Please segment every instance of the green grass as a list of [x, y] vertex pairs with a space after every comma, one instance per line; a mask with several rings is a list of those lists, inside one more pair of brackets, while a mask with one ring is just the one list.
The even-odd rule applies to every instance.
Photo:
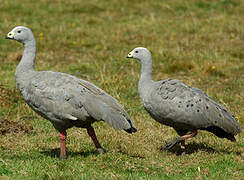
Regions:
[[[182, 80], [186, 84], [200, 88], [239, 117], [239, 121], [243, 130], [244, 124], [244, 53], [244, 3], [240, 0], [208, 0], [142, 1], [82, 0], [61, 1], [45, 0], [38, 1], [26, 0], [16, 1], [2, 0], [0, 4], [0, 100], [0, 118], [20, 123], [24, 126], [33, 126], [32, 133], [12, 133], [1, 135], [0, 146], [0, 179], [150, 179], [244, 179], [244, 132], [237, 136], [237, 142], [233, 143], [202, 131], [194, 139], [187, 141], [186, 155], [179, 155], [179, 146], [168, 152], [159, 150], [161, 146], [176, 136], [173, 129], [155, 122], [145, 111], [140, 102], [137, 91], [137, 85], [140, 72], [140, 65], [137, 61], [125, 59], [125, 56], [134, 48], [138, 46], [144, 46], [152, 51], [153, 57], [154, 79], [174, 78]], [[38, 51], [36, 61], [36, 70], [50, 70], [68, 73], [90, 81], [102, 88], [122, 103], [133, 119], [138, 130], [136, 134], [132, 135], [112, 129], [109, 125], [101, 122], [93, 124], [101, 144], [109, 151], [102, 155], [97, 155], [90, 139], [84, 129], [73, 128], [68, 130], [68, 136], [67, 145], [69, 158], [65, 161], [59, 161], [59, 135], [48, 121], [36, 115], [25, 103], [16, 88], [14, 80], [14, 72], [23, 51], [22, 45], [13, 41], [5, 40], [4, 36], [16, 25], [24, 25], [31, 28], [36, 38]], [[27, 117], [34, 116], [34, 119]]]

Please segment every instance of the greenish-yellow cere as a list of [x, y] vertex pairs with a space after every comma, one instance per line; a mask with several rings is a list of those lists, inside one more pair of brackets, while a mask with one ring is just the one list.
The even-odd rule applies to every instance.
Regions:
[[127, 56], [128, 57], [133, 57], [133, 53], [135, 52], [131, 51]]
[[8, 38], [13, 38], [15, 34], [15, 33], [11, 31], [11, 33], [10, 31], [7, 35]]

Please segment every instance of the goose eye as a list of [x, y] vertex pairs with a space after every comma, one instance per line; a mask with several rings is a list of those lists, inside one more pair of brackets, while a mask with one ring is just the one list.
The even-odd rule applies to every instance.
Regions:
[[135, 51], [135, 53], [138, 53], [138, 51]]
[[21, 30], [18, 30], [17, 33], [21, 33]]

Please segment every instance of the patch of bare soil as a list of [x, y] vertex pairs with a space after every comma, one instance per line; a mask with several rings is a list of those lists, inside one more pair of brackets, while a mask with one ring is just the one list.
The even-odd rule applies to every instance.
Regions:
[[10, 133], [28, 133], [28, 134], [32, 132], [33, 128], [32, 126], [23, 124], [18, 122], [8, 121], [10, 120], [0, 118], [0, 135], [4, 135]]
[[10, 89], [0, 84], [0, 107], [10, 107], [21, 99], [20, 94], [21, 93], [18, 93], [16, 88]]

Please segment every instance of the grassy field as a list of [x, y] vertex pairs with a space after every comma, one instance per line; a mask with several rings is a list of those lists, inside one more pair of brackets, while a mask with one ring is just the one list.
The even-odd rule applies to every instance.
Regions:
[[[133, 49], [138, 46], [144, 46], [152, 51], [153, 57], [154, 79], [174, 78], [182, 80], [186, 84], [200, 88], [218, 102], [222, 104], [237, 116], [243, 129], [244, 123], [244, 2], [240, 0], [187, 0], [164, 1], [156, 0], [152, 1], [128, 0], [119, 1], [105, 0], [41, 0], [37, 1], [29, 0], [21, 0], [17, 1], [1, 0], [0, 7], [0, 125], [0, 179], [244, 179], [244, 132], [237, 136], [237, 142], [233, 143], [215, 136], [207, 132], [201, 131], [196, 138], [187, 141], [186, 155], [179, 155], [179, 146], [169, 151], [161, 151], [160, 147], [176, 136], [175, 130], [155, 122], [146, 112], [141, 105], [137, 91], [137, 87], [140, 71], [140, 64], [136, 61], [129, 60], [124, 57]], [[68, 130], [67, 148], [69, 157], [64, 161], [59, 161], [59, 138], [58, 134], [49, 122], [36, 114], [26, 105], [16, 87], [14, 79], [14, 73], [23, 51], [23, 46], [19, 43], [13, 41], [5, 40], [4, 36], [16, 25], [25, 25], [32, 29], [36, 38], [38, 51], [36, 59], [36, 69], [65, 72], [90, 81], [103, 89], [121, 102], [133, 119], [138, 130], [136, 134], [130, 135], [124, 132], [114, 130], [105, 123], [99, 122], [94, 124], [98, 138], [103, 146], [108, 152], [102, 155], [96, 155], [94, 146], [85, 129], [72, 128]]]

